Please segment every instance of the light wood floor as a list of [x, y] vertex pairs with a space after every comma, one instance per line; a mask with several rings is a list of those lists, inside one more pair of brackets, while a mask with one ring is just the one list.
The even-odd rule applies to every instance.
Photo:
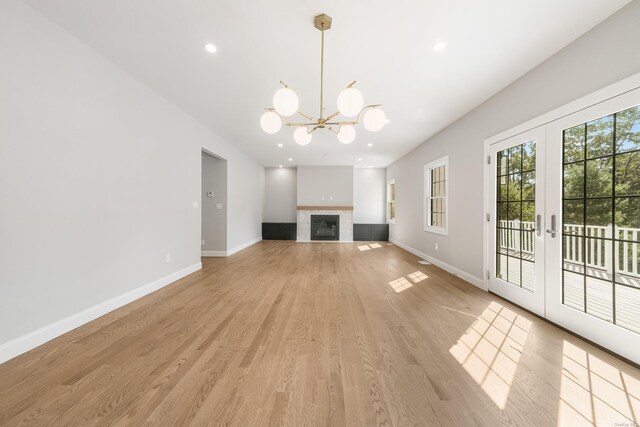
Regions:
[[543, 426], [607, 425], [640, 420], [640, 371], [616, 358], [490, 294], [484, 292], [435, 267], [419, 265], [416, 257], [390, 244], [298, 244], [291, 242], [261, 242], [227, 259], [205, 258], [203, 270], [0, 366], [0, 425], [163, 425], [414, 426], [520, 425]]

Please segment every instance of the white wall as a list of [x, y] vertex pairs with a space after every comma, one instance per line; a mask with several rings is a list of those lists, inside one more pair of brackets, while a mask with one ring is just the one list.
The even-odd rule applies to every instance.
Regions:
[[356, 168], [354, 171], [354, 188], [353, 192], [354, 200], [353, 222], [357, 224], [382, 224], [386, 222], [385, 206], [386, 194], [386, 170], [382, 168]]
[[353, 206], [353, 166], [299, 166], [297, 169], [297, 205], [302, 206]]
[[[192, 205], [201, 198], [201, 148], [227, 159], [229, 195], [228, 247], [233, 248], [260, 238], [264, 187], [264, 169], [250, 158], [27, 6], [16, 0], [0, 1], [0, 198], [0, 351], [7, 342], [199, 262], [200, 258], [200, 208]], [[165, 254], [171, 253], [170, 263], [165, 262]]]
[[[220, 159], [203, 152], [202, 155], [202, 181], [201, 198], [202, 202], [201, 209], [202, 214], [201, 227], [201, 237], [205, 244], [201, 247], [203, 251], [227, 251], [227, 164], [226, 160]], [[212, 197], [208, 197], [208, 192], [212, 193]]]
[[[640, 0], [631, 3], [468, 114], [454, 123], [387, 168], [387, 179], [396, 178], [396, 223], [390, 226], [390, 238], [434, 257], [479, 279], [484, 276], [482, 236], [484, 216], [483, 207], [483, 172], [484, 164], [483, 143], [484, 139], [640, 71], [640, 56], [637, 51], [640, 38]], [[450, 156], [450, 215], [449, 237], [424, 232], [422, 225], [423, 165], [447, 154]], [[436, 242], [440, 250], [434, 250]]]
[[296, 168], [265, 168], [265, 197], [264, 222], [296, 222], [297, 202], [297, 172]]

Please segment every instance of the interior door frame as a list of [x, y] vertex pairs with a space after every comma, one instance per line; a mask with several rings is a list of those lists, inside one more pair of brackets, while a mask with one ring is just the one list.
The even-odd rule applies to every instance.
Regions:
[[544, 221], [540, 224], [540, 232], [534, 232], [535, 246], [535, 292], [531, 291], [498, 278], [496, 274], [496, 252], [494, 247], [496, 240], [496, 227], [498, 216], [496, 211], [497, 187], [496, 177], [497, 159], [497, 152], [505, 149], [532, 141], [536, 141], [536, 167], [535, 216], [540, 215], [543, 219], [545, 211], [545, 204], [544, 192], [539, 190], [545, 188], [545, 166], [546, 126], [541, 126], [495, 143], [490, 146], [490, 151], [488, 165], [491, 172], [488, 178], [486, 193], [488, 198], [489, 214], [487, 222], [489, 230], [487, 270], [488, 270], [488, 289], [493, 292], [517, 304], [530, 311], [543, 317], [545, 316], [545, 287], [537, 284], [544, 283], [545, 273], [545, 265], [544, 244], [545, 240]]
[[548, 150], [553, 154], [549, 156], [549, 170], [555, 173], [547, 182], [546, 201], [548, 220], [552, 214], [556, 215], [559, 234], [555, 239], [548, 239], [546, 261], [547, 315], [547, 319], [611, 350], [635, 362], [640, 364], [640, 334], [563, 304], [562, 253], [562, 245], [563, 237], [561, 228], [563, 223], [562, 200], [563, 171], [562, 158], [563, 141], [562, 136], [563, 130], [615, 113], [640, 104], [640, 88], [638, 88], [584, 109], [550, 123], [546, 127], [547, 132]]

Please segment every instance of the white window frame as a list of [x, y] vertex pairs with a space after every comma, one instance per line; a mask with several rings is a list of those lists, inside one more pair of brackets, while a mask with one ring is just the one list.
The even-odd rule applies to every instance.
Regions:
[[392, 183], [394, 186], [394, 198], [393, 202], [395, 207], [396, 203], [397, 189], [396, 182], [395, 178], [387, 181], [386, 192], [386, 215], [387, 223], [394, 224], [396, 221], [397, 211], [398, 210], [394, 209], [394, 219], [390, 218], [390, 207], [389, 209], [390, 203], [390, 190]]
[[[450, 206], [449, 201], [449, 157], [448, 155], [424, 165], [424, 180], [423, 203], [423, 219], [424, 231], [442, 235], [448, 235]], [[445, 195], [443, 198], [445, 202], [445, 227], [439, 227], [431, 226], [431, 203], [432, 199], [431, 192], [431, 175], [430, 171], [441, 166], [445, 166]]]

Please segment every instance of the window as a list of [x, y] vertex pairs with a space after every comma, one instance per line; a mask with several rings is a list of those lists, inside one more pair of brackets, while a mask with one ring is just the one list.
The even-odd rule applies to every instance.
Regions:
[[424, 200], [424, 230], [430, 232], [447, 235], [448, 233], [448, 155], [442, 158], [428, 164], [424, 168], [425, 183], [424, 188], [425, 193]]
[[395, 203], [396, 185], [395, 178], [387, 182], [387, 219], [388, 223], [395, 224]]

